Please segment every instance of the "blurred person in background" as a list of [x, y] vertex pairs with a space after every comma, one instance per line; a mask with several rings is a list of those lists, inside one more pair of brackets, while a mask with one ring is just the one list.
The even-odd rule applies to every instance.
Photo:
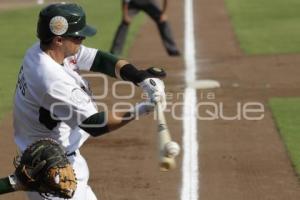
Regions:
[[162, 10], [159, 6], [157, 0], [122, 0], [122, 20], [117, 29], [110, 52], [116, 55], [120, 55], [122, 52], [124, 44], [128, 31], [128, 29], [133, 17], [137, 15], [141, 10], [148, 14], [155, 22], [157, 26], [164, 46], [169, 56], [179, 56], [180, 52], [177, 47], [173, 38], [170, 26], [167, 20], [166, 10], [168, 2], [167, 0], [163, 0]]

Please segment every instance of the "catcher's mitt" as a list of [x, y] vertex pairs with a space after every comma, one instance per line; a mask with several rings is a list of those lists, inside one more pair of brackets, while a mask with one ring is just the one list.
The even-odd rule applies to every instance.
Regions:
[[41, 195], [48, 196], [50, 195], [62, 198], [72, 198], [76, 189], [77, 183], [76, 177], [73, 169], [69, 162], [65, 153], [63, 149], [55, 140], [51, 139], [42, 139], [35, 142], [26, 149], [19, 159], [15, 167], [16, 167], [15, 174], [17, 178], [25, 188], [24, 190], [35, 191], [40, 193]]

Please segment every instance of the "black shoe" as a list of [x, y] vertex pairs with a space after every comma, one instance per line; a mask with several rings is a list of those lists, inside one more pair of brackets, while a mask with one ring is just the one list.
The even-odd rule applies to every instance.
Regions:
[[171, 50], [173, 51], [168, 51], [168, 55], [171, 56], [179, 56], [182, 54], [177, 50]]

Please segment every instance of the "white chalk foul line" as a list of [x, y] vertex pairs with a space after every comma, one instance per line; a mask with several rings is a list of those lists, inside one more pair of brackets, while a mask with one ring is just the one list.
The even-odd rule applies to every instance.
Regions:
[[198, 158], [197, 151], [198, 153], [197, 132], [197, 125], [195, 116], [196, 94], [196, 90], [192, 88], [187, 88], [185, 91], [185, 98], [186, 100], [184, 106], [184, 127], [183, 146], [184, 156], [183, 154], [182, 177], [183, 175], [182, 181], [183, 179], [182, 185], [181, 200], [198, 200]]
[[181, 200], [198, 200], [198, 152], [197, 131], [197, 127], [196, 106], [197, 102], [196, 89], [188, 86], [190, 82], [196, 82], [196, 60], [194, 28], [193, 4], [193, 0], [185, 0], [185, 39], [184, 56], [186, 69], [185, 74], [185, 80], [187, 87], [184, 94], [184, 108], [183, 112], [184, 118], [183, 127], [184, 131], [183, 138], [183, 153], [182, 176], [182, 183]]

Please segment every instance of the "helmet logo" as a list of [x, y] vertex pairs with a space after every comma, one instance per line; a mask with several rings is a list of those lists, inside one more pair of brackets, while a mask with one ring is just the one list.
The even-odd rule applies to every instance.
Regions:
[[50, 21], [49, 25], [51, 32], [55, 35], [62, 35], [66, 33], [68, 29], [68, 23], [66, 19], [67, 18], [65, 18], [61, 16], [57, 16], [53, 17]]

